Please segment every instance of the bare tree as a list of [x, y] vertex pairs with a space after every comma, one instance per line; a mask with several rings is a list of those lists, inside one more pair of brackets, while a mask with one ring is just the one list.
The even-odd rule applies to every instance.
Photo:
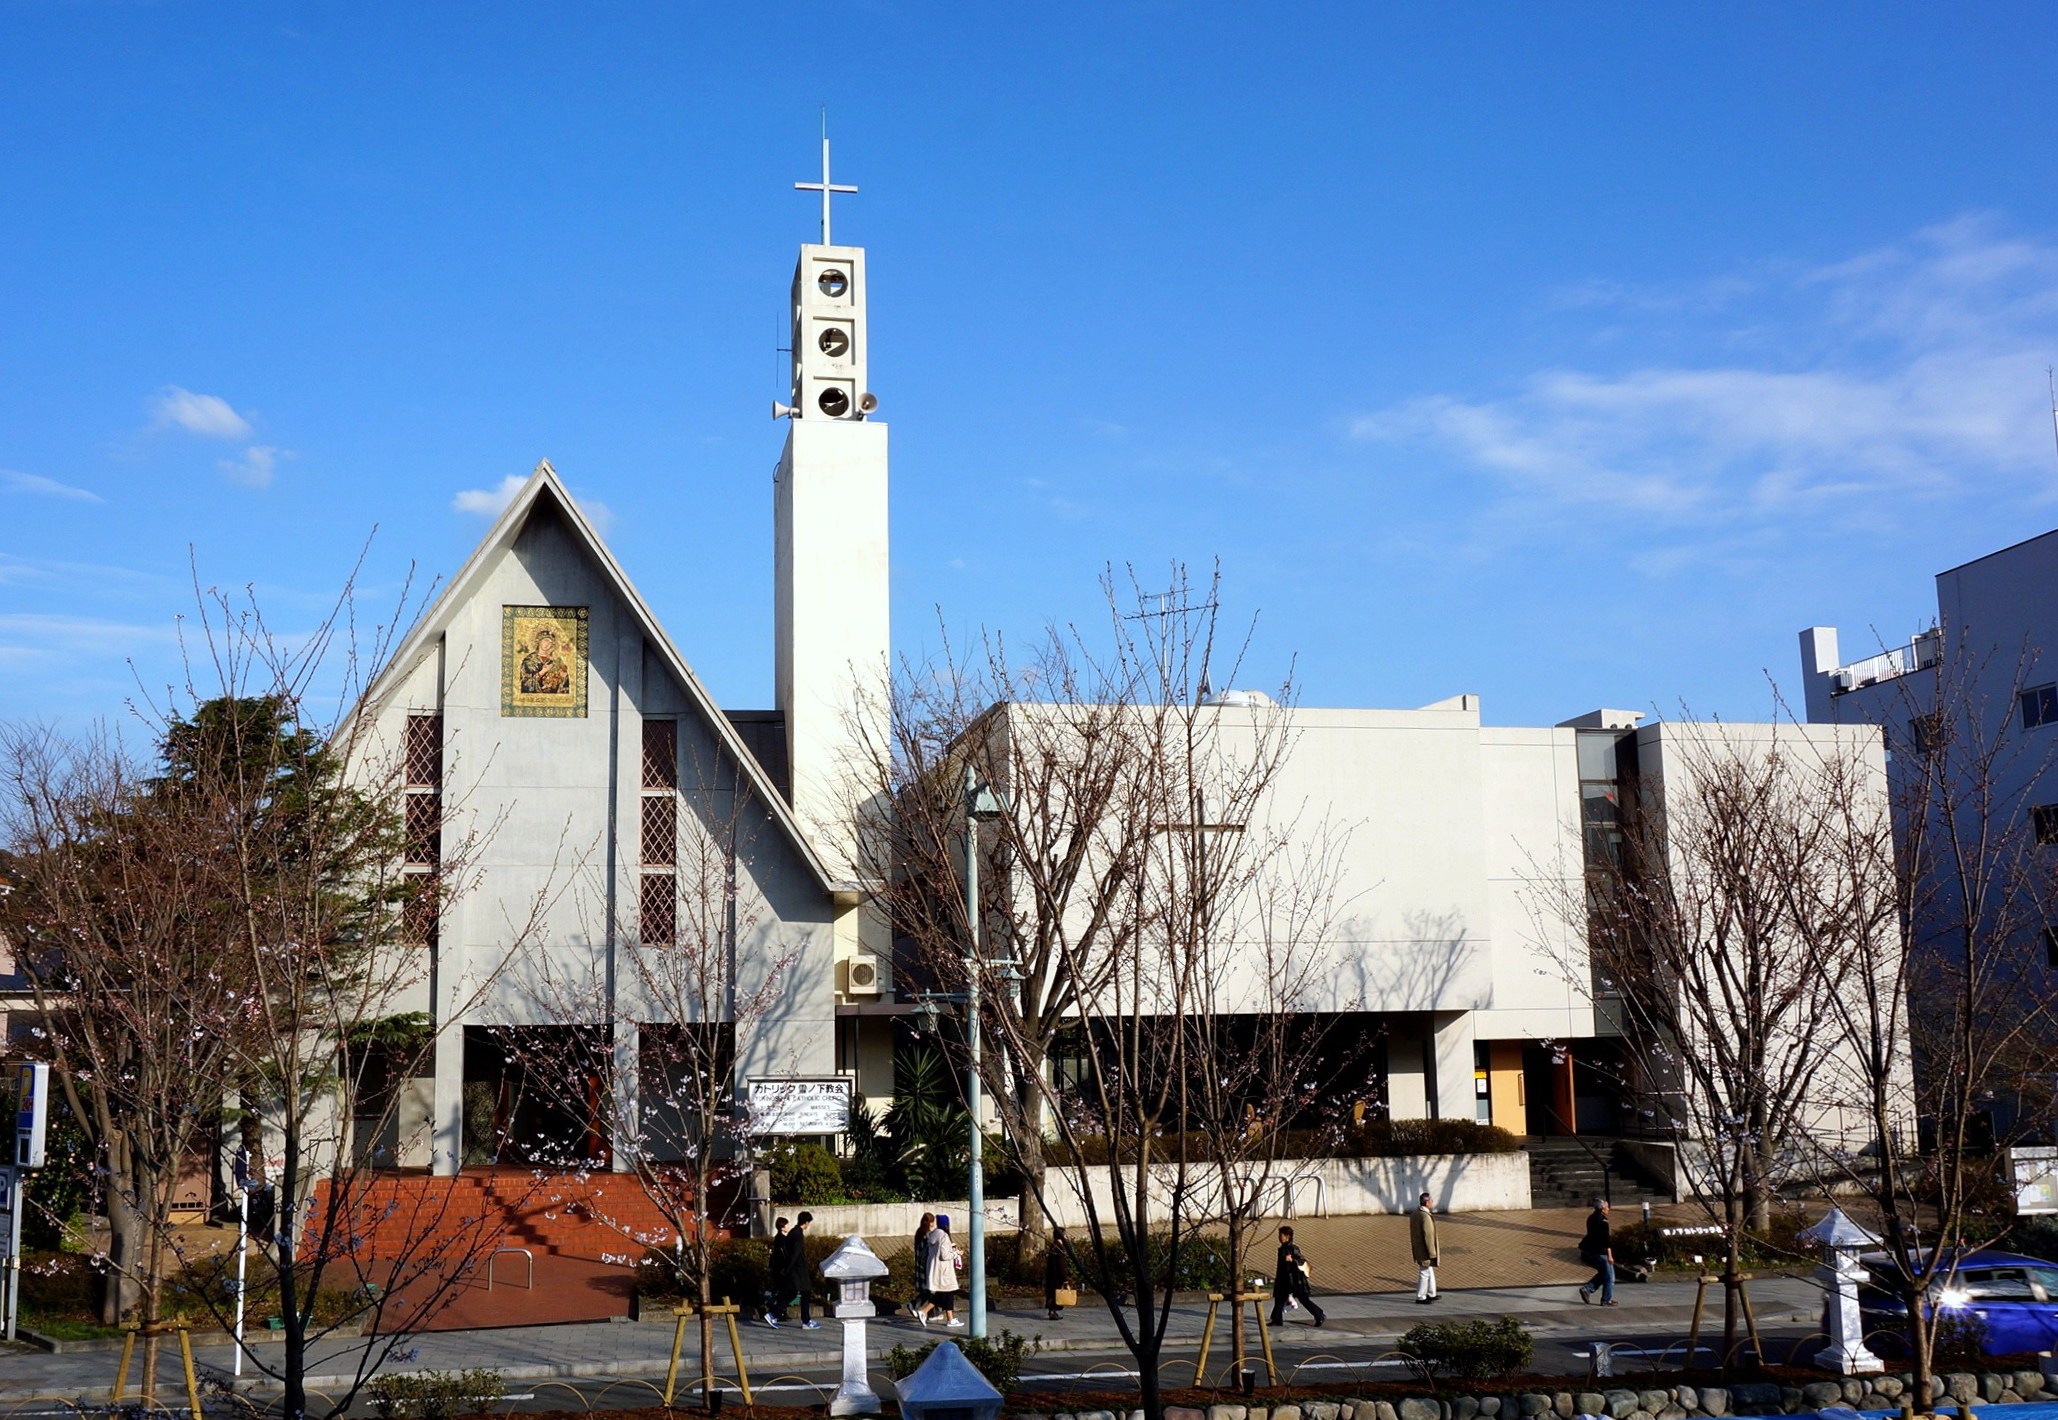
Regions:
[[168, 793], [105, 732], [70, 742], [45, 729], [11, 728], [0, 733], [13, 894], [0, 901], [40, 1018], [37, 1043], [56, 1067], [57, 1083], [105, 1167], [109, 1237], [103, 1318], [111, 1324], [133, 1316], [144, 1328], [146, 1399], [153, 1380], [168, 1278], [177, 1267], [169, 1233], [178, 1183], [210, 1149], [219, 1089], [243, 1015], [236, 984], [216, 970], [221, 941], [231, 927], [220, 860], [204, 851], [218, 802], [211, 794]]
[[[554, 1019], [587, 1023], [579, 1033], [542, 1038], [522, 1051], [532, 1069], [551, 1078], [595, 1074], [611, 1083], [601, 1091], [597, 1126], [606, 1136], [613, 1160], [665, 1224], [653, 1233], [643, 1209], [610, 1202], [606, 1191], [585, 1195], [575, 1205], [585, 1217], [620, 1236], [638, 1258], [670, 1267], [682, 1292], [698, 1304], [702, 1391], [714, 1387], [714, 1322], [711, 1271], [731, 1219], [721, 1211], [751, 1168], [748, 1107], [741, 1070], [752, 1060], [765, 1072], [760, 1030], [785, 1004], [804, 944], [778, 930], [762, 900], [740, 881], [762, 848], [774, 841], [766, 806], [754, 799], [748, 776], [711, 746], [679, 756], [669, 721], [661, 735], [646, 734], [640, 867], [649, 890], [639, 895], [639, 912], [613, 936], [625, 945], [612, 964], [596, 958], [547, 969], [535, 989], [541, 1006]], [[592, 1161], [569, 1157], [558, 1163], [583, 1170]]]
[[1824, 779], [1817, 806], [1844, 850], [1829, 871], [1807, 885], [1825, 899], [1805, 915], [1840, 928], [1835, 949], [1852, 953], [1852, 969], [1834, 1003], [1836, 1088], [1864, 1122], [1857, 1147], [1825, 1147], [1823, 1163], [1865, 1194], [1886, 1249], [1872, 1269], [1875, 1282], [1899, 1299], [1909, 1319], [1918, 1406], [1933, 1406], [1941, 1295], [1961, 1262], [1966, 1235], [1991, 1227], [1999, 1149], [2037, 1130], [2022, 1104], [2047, 1090], [2058, 1049], [2058, 1022], [2037, 964], [2058, 911], [2036, 792], [2051, 759], [2009, 732], [2028, 657], [2008, 668], [1954, 645], [1927, 667], [1902, 677], [1882, 714], [1894, 785], [1889, 815], [1848, 769]]
[[[1196, 1240], [1233, 1210], [1239, 1230], [1254, 1216], [1275, 1142], [1299, 1100], [1307, 1049], [1290, 1021], [1315, 970], [1335, 859], [1325, 836], [1296, 845], [1292, 814], [1274, 814], [1268, 800], [1293, 742], [1286, 694], [1211, 696], [1210, 684], [1234, 684], [1243, 647], [1218, 645], [1217, 578], [1196, 587], [1180, 568], [1167, 594], [1147, 596], [1108, 577], [1105, 638], [1054, 628], [1019, 667], [998, 637], [985, 642], [976, 667], [961, 659], [902, 675], [887, 743], [874, 746], [887, 818], [858, 836], [890, 856], [876, 867], [895, 934], [914, 948], [913, 966], [946, 987], [976, 981], [1002, 1147], [1023, 1167], [1025, 1228], [1077, 1207], [1088, 1224], [1069, 1244], [1074, 1265], [1102, 1295], [1141, 1372], [1145, 1410], [1160, 1411], [1158, 1370], [1177, 1272]], [[982, 865], [978, 955], [958, 882], [968, 838]], [[995, 792], [985, 821], [970, 827], [962, 788], [968, 771]], [[1236, 1018], [1259, 1044], [1228, 1066], [1218, 1054]], [[1211, 1139], [1208, 1124], [1232, 1116], [1232, 1139]]]
[[1661, 756], [1622, 787], [1616, 824], [1589, 823], [1587, 872], [1582, 878], [1538, 873], [1530, 891], [1541, 916], [1571, 926], [1582, 948], [1563, 963], [1575, 984], [1592, 992], [1596, 1009], [1615, 1013], [1630, 1041], [1641, 1088], [1662, 1103], [1681, 1139], [1697, 1194], [1722, 1232], [1726, 1362], [1738, 1352], [1743, 1253], [1752, 1232], [1764, 1233], [1785, 1171], [1835, 1110], [1824, 1076], [1837, 1045], [1832, 1015], [1855, 965], [1844, 906], [1822, 889], [1852, 846], [1840, 837], [1850, 825], [1822, 816], [1817, 807], [1826, 782], [1884, 808], [1885, 787], [1877, 761], [1852, 752], [1836, 731], [1779, 726], [1764, 740], [1720, 723], [1689, 721], [1667, 727], [1637, 754]]
[[[154, 1387], [165, 1281], [177, 1267], [197, 1273], [199, 1302], [227, 1321], [229, 1257], [184, 1255], [168, 1226], [172, 1187], [182, 1169], [212, 1171], [227, 1123], [250, 1145], [249, 1173], [274, 1199], [272, 1237], [259, 1254], [261, 1294], [276, 1300], [286, 1344], [247, 1355], [283, 1383], [286, 1414], [302, 1415], [310, 1345], [347, 1328], [367, 1333], [340, 1410], [395, 1346], [446, 1306], [496, 1239], [483, 1210], [464, 1211], [449, 1192], [393, 1187], [369, 1138], [395, 1135], [403, 1082], [424, 1075], [439, 1032], [467, 1008], [465, 985], [450, 991], [458, 1009], [438, 1019], [429, 991], [439, 910], [467, 888], [481, 834], [449, 832], [440, 793], [422, 814], [369, 691], [399, 618], [357, 643], [353, 591], [347, 586], [330, 615], [305, 637], [275, 636], [254, 603], [202, 592], [183, 697], [142, 713], [160, 749], [156, 774], [142, 775], [107, 737], [64, 746], [48, 735], [14, 731], [6, 742], [9, 826], [28, 891], [8, 900], [64, 1090], [107, 1162], [117, 1311], [133, 1296], [145, 1337], [144, 1386]], [[474, 999], [496, 972], [489, 964], [468, 984]], [[516, 922], [510, 952], [528, 935]]]
[[[440, 720], [426, 738], [378, 699], [381, 671], [410, 608], [359, 636], [353, 583], [346, 585], [331, 613], [311, 636], [278, 636], [254, 601], [212, 592], [201, 598], [192, 681], [216, 690], [209, 717], [171, 718], [170, 742], [219, 787], [219, 825], [206, 851], [221, 864], [231, 929], [218, 942], [218, 969], [238, 990], [244, 1017], [229, 1037], [228, 1073], [213, 1082], [251, 1140], [250, 1175], [272, 1195], [274, 1224], [260, 1275], [283, 1323], [280, 1351], [248, 1349], [250, 1362], [282, 1383], [285, 1415], [305, 1414], [308, 1359], [315, 1344], [351, 1335], [352, 1381], [329, 1401], [338, 1414], [393, 1351], [455, 1301], [500, 1239], [499, 1208], [507, 1205], [391, 1178], [390, 1168], [426, 1151], [432, 1119], [400, 1119], [408, 1083], [430, 1075], [437, 1042], [481, 1000], [508, 960], [534, 938], [552, 887], [517, 905], [498, 959], [479, 963], [462, 980], [445, 964], [444, 1001], [437, 1002], [440, 916], [472, 887], [491, 823], [460, 827], [467, 815], [444, 792]], [[220, 1271], [233, 1261], [216, 1255], [191, 1262]], [[201, 1293], [220, 1312], [220, 1288]]]

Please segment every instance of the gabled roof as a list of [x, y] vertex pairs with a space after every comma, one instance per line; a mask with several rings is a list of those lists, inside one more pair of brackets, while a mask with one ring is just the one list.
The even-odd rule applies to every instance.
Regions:
[[648, 643], [655, 647], [725, 751], [735, 759], [757, 795], [824, 890], [833, 893], [863, 892], [862, 884], [834, 879], [795, 817], [790, 806], [669, 637], [547, 460], [542, 460], [463, 565], [427, 609], [368, 690], [368, 698], [375, 698], [429, 653], [457, 613], [480, 588], [499, 555], [511, 549], [539, 500], [550, 499], [622, 601], [631, 609]]

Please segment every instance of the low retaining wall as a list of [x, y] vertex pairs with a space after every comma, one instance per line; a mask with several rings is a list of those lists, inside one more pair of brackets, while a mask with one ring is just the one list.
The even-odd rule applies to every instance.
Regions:
[[[1264, 1183], [1264, 1215], [1283, 1218], [1406, 1213], [1424, 1191], [1431, 1193], [1437, 1211], [1450, 1213], [1525, 1210], [1531, 1206], [1528, 1154], [1516, 1153], [1281, 1161]], [[1047, 1176], [1046, 1193], [1055, 1222], [1067, 1226], [1083, 1226], [1088, 1218], [1077, 1174], [1054, 1172]], [[1188, 1183], [1198, 1194], [1197, 1206], [1208, 1212], [1220, 1199], [1219, 1175], [1188, 1169]], [[1094, 1202], [1103, 1221], [1113, 1217], [1111, 1189], [1104, 1171], [1095, 1171], [1090, 1180]], [[1163, 1165], [1154, 1170], [1160, 1210], [1169, 1202], [1173, 1170]]]
[[[1274, 1165], [1264, 1184], [1265, 1216], [1282, 1218], [1404, 1213], [1411, 1210], [1422, 1192], [1430, 1191], [1439, 1212], [1520, 1211], [1531, 1207], [1528, 1154], [1515, 1152], [1500, 1154], [1289, 1160]], [[816, 1236], [859, 1234], [869, 1238], [911, 1237], [923, 1211], [949, 1215], [962, 1245], [970, 1204], [959, 1202], [813, 1206]], [[1046, 1176], [1046, 1193], [1055, 1223], [1070, 1227], [1085, 1226], [1088, 1220], [1077, 1172], [1053, 1169]], [[1211, 1169], [1188, 1167], [1188, 1184], [1200, 1212], [1216, 1211], [1220, 1198], [1219, 1175]], [[987, 1227], [1002, 1232], [1019, 1227], [1017, 1199], [1010, 1197], [987, 1199]], [[1089, 1177], [1099, 1217], [1105, 1224], [1115, 1216], [1106, 1170], [1094, 1169]], [[1154, 1209], [1164, 1217], [1175, 1169], [1163, 1165], [1154, 1169]], [[799, 1205], [778, 1204], [775, 1211], [792, 1217]]]
[[[812, 1231], [816, 1237], [862, 1235], [878, 1252], [896, 1237], [911, 1239], [924, 1211], [950, 1216], [953, 1233], [962, 1246], [968, 1232], [969, 1202], [838, 1205], [813, 1205], [808, 1210], [813, 1214]], [[986, 1200], [987, 1227], [997, 1231], [1015, 1231], [1018, 1227], [1018, 1200], [1013, 1197]], [[798, 1213], [799, 1205], [775, 1204], [775, 1214], [791, 1217]]]
[[[1895, 1409], [1913, 1386], [1908, 1374], [1891, 1374], [1815, 1382], [1796, 1387], [1768, 1383], [1526, 1392], [1513, 1394], [1417, 1396], [1394, 1400], [1319, 1400], [1271, 1405], [1216, 1404], [1205, 1408], [1167, 1407], [1165, 1420], [1481, 1420], [1572, 1420], [1578, 1416], [1603, 1416], [1618, 1420], [1684, 1420], [1688, 1418], [1796, 1414], [1841, 1405], [1864, 1410]], [[1937, 1405], [2047, 1401], [2055, 1397], [2040, 1371], [1940, 1374], [1937, 1379], [1947, 1393]], [[1100, 1411], [1015, 1413], [1015, 1420], [1135, 1420], [1141, 1412]]]

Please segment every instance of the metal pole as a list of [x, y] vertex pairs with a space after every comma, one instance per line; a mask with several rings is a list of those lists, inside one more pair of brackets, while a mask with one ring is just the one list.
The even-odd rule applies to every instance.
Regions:
[[987, 1313], [983, 1169], [981, 1032], [980, 1027], [980, 928], [977, 823], [974, 813], [977, 784], [973, 771], [968, 768], [965, 781], [966, 885], [970, 951], [967, 961], [966, 1008], [970, 1070], [967, 1091], [970, 1126], [969, 1241], [971, 1250], [969, 1292], [971, 1337], [987, 1337]]
[[247, 1254], [248, 1208], [248, 1189], [247, 1182], [238, 1188], [239, 1205], [236, 1268], [236, 1294], [234, 1328], [235, 1349], [232, 1374], [241, 1377], [244, 1358], [243, 1345], [245, 1318], [245, 1297]]
[[16, 1340], [20, 1279], [21, 1223], [24, 1200], [25, 1171], [13, 1168], [0, 1170], [0, 1186], [4, 1186], [10, 1209], [5, 1265], [7, 1294], [5, 1310], [4, 1338], [10, 1343]]
[[985, 1234], [983, 1171], [983, 1140], [980, 1120], [982, 1100], [979, 1004], [975, 973], [973, 989], [968, 993], [968, 1020], [971, 1078], [968, 1090], [968, 1103], [972, 1114], [970, 1149], [970, 1241], [972, 1252], [970, 1267], [971, 1336], [983, 1339], [987, 1334], [987, 1298], [984, 1248]]

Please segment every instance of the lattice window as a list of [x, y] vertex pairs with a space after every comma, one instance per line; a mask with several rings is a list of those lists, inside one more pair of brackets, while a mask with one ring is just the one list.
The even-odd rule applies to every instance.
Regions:
[[640, 938], [644, 945], [671, 945], [675, 941], [677, 913], [674, 875], [668, 872], [647, 872], [641, 877], [639, 909]]
[[644, 790], [672, 790], [677, 788], [677, 723], [671, 720], [644, 720], [642, 727], [642, 776], [641, 785]]
[[436, 714], [417, 714], [406, 717], [404, 758], [405, 783], [410, 788], [439, 789], [441, 782], [443, 716]]
[[642, 868], [639, 896], [641, 942], [651, 945], [670, 945], [676, 941], [676, 870], [678, 827], [677, 766], [677, 721], [652, 719], [643, 721], [640, 811], [640, 861]]
[[677, 836], [677, 803], [675, 795], [667, 792], [645, 794], [641, 802], [641, 861], [647, 867], [673, 868], [676, 862]]
[[410, 873], [407, 878], [408, 894], [403, 904], [402, 915], [403, 941], [409, 944], [433, 947], [437, 944], [440, 921], [440, 902], [437, 879], [433, 873]]
[[403, 858], [406, 894], [401, 911], [401, 930], [404, 943], [433, 947], [437, 944], [440, 915], [437, 875], [440, 868], [443, 717], [439, 714], [410, 714], [405, 721], [403, 747]]
[[405, 863], [409, 868], [434, 869], [440, 861], [440, 797], [432, 794], [408, 794], [404, 802]]

